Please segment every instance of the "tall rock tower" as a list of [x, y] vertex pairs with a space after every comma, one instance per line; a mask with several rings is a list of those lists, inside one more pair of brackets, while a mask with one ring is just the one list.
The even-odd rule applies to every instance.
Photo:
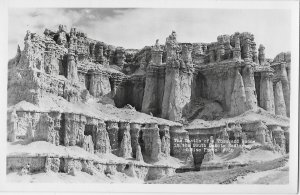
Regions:
[[166, 65], [166, 71], [165, 80], [164, 93], [162, 105], [162, 117], [170, 120], [177, 121], [181, 119], [182, 115], [182, 111], [185, 106], [190, 102], [191, 92], [191, 87], [193, 68], [191, 55], [192, 49], [192, 44], [182, 44], [182, 53], [180, 57], [179, 52], [180, 47], [176, 39], [176, 33], [174, 30], [171, 35], [166, 39], [166, 46], [165, 44], [167, 54]]
[[165, 67], [162, 64], [162, 57], [163, 51], [160, 46], [158, 40], [156, 40], [156, 44], [152, 47], [151, 52], [151, 60], [149, 66], [147, 67], [146, 80], [146, 81], [143, 100], [142, 105], [142, 112], [149, 113], [147, 114], [151, 113], [156, 116], [161, 114], [161, 109], [162, 99], [164, 91], [164, 81], [165, 83], [164, 75], [164, 71]]

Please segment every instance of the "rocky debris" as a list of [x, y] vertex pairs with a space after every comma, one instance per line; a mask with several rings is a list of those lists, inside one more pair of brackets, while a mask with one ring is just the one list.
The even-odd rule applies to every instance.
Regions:
[[76, 176], [77, 174], [77, 172], [74, 167], [71, 167], [68, 173], [69, 175]]
[[18, 173], [18, 174], [22, 176], [22, 175], [26, 175], [30, 173], [30, 164], [28, 164], [24, 166]]
[[134, 165], [132, 162], [130, 162], [125, 166], [129, 166], [126, 168], [125, 168], [124, 172], [127, 176], [132, 177], [137, 177]]
[[190, 120], [195, 118], [207, 120], [211, 121], [212, 120], [217, 120], [221, 118], [223, 114], [223, 109], [221, 105], [217, 102], [209, 102], [211, 103], [206, 103], [202, 109], [201, 106], [199, 111], [198, 109], [198, 113], [195, 117], [191, 117]]
[[127, 104], [122, 108], [126, 109], [135, 110], [135, 107], [131, 106], [133, 105]]
[[87, 173], [91, 175], [94, 175], [95, 172], [94, 169], [93, 161], [85, 160], [83, 160], [82, 165], [82, 171]]

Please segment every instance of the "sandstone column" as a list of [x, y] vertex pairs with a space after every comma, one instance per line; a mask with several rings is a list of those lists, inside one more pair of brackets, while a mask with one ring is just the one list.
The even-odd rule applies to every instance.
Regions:
[[258, 52], [259, 50], [258, 59], [260, 65], [264, 65], [265, 63], [265, 50], [264, 52], [265, 48], [261, 43], [259, 46]]
[[246, 62], [246, 66], [243, 69], [242, 75], [244, 84], [245, 91], [246, 97], [246, 109], [249, 110], [256, 109], [257, 107], [257, 101], [255, 85], [253, 68], [250, 64]]
[[279, 82], [275, 83], [274, 95], [275, 109], [275, 114], [278, 115], [286, 116], [286, 108], [284, 98], [282, 87], [281, 81], [277, 81]]
[[18, 127], [18, 117], [16, 113], [16, 109], [15, 111], [14, 109], [10, 116], [9, 126], [8, 127], [9, 129], [7, 137], [8, 137], [8, 141], [11, 142], [15, 142], [16, 140], [16, 134]]
[[103, 96], [108, 94], [111, 92], [111, 88], [109, 80], [107, 73], [101, 72], [93, 72], [91, 76], [90, 83], [89, 91], [92, 96], [97, 97]]
[[125, 49], [121, 47], [117, 47], [115, 53], [116, 51], [116, 62], [117, 66], [118, 66], [122, 69], [125, 63], [125, 58], [126, 60], [125, 53]]
[[290, 89], [288, 77], [286, 67], [286, 63], [282, 63], [280, 66], [280, 73], [282, 88], [284, 98], [286, 109], [286, 115], [289, 116], [290, 112]]
[[277, 144], [280, 148], [282, 152], [283, 150], [284, 154], [286, 151], [285, 144], [286, 146], [284, 132], [280, 126], [275, 127], [272, 131], [273, 135], [273, 137], [276, 145]]
[[251, 46], [252, 52], [252, 57], [253, 63], [254, 61], [257, 65], [259, 63], [258, 58], [256, 47], [256, 44], [253, 39]]
[[[37, 125], [37, 128], [34, 135], [34, 140], [37, 141], [45, 141], [49, 142], [53, 144], [59, 143], [59, 137], [56, 137], [56, 132], [54, 128], [54, 120], [50, 115], [50, 113], [43, 113], [41, 115]], [[58, 142], [56, 140], [57, 138]]]
[[233, 90], [231, 96], [230, 115], [232, 116], [236, 116], [245, 112], [246, 110], [246, 97], [244, 85], [243, 79], [238, 70], [236, 70], [236, 74], [234, 84]]
[[147, 69], [146, 78], [145, 87], [142, 105], [142, 112], [149, 114], [151, 113], [155, 115], [157, 114], [158, 106], [159, 106], [157, 103], [157, 75], [156, 68], [150, 65], [149, 65]]
[[234, 37], [235, 43], [235, 47], [233, 49], [233, 59], [236, 60], [240, 60], [241, 58], [241, 52], [240, 41], [239, 34], [237, 33], [235, 33]]
[[[119, 131], [119, 142], [121, 141], [120, 145], [119, 148], [119, 156], [125, 158], [132, 158], [132, 152], [131, 141], [130, 130], [130, 126], [128, 122], [120, 122]], [[120, 139], [121, 136], [121, 140]]]
[[191, 87], [193, 71], [193, 66], [191, 60], [190, 54], [192, 51], [192, 47], [189, 43], [182, 46], [182, 55], [180, 60], [177, 50], [178, 48], [178, 44], [176, 40], [176, 33], [174, 32], [167, 38], [166, 43], [167, 56], [166, 69], [165, 85], [164, 94], [162, 108], [162, 117], [170, 120], [177, 121], [181, 119], [182, 115], [182, 109], [190, 102], [191, 94]]
[[242, 38], [243, 36], [242, 47], [242, 58], [247, 62], [252, 62], [252, 57], [251, 40], [251, 34], [246, 32], [246, 33], [241, 34]]
[[77, 82], [78, 80], [77, 67], [77, 63], [75, 59], [75, 54], [70, 48], [69, 51], [68, 55], [67, 70], [67, 79], [68, 79], [73, 82]]
[[100, 153], [110, 153], [111, 151], [110, 141], [108, 133], [106, 130], [106, 124], [101, 122], [99, 122], [97, 126], [97, 129], [95, 143], [95, 152]]
[[261, 73], [260, 88], [260, 106], [264, 109], [274, 114], [275, 114], [274, 98], [273, 85], [272, 79], [273, 75], [272, 72], [263, 72]]
[[215, 62], [215, 48], [211, 46], [209, 48], [209, 55], [208, 53], [209, 57], [209, 62], [211, 63]]
[[[161, 96], [164, 94], [159, 93], [159, 89], [164, 86], [159, 86], [158, 84], [158, 80], [159, 72], [162, 62], [162, 54], [163, 52], [160, 47], [157, 39], [156, 44], [152, 49], [151, 52], [151, 61], [148, 67], [147, 66], [146, 80], [144, 93], [142, 105], [142, 112], [147, 113], [147, 114], [151, 113], [156, 116], [156, 115], [160, 113], [160, 109], [161, 105], [159, 99], [161, 99], [160, 94]], [[160, 84], [162, 84], [161, 81]]]
[[106, 125], [109, 138], [110, 142], [111, 150], [113, 154], [118, 155], [118, 151], [119, 145], [118, 147], [119, 142], [118, 137], [118, 132], [119, 130], [118, 123], [113, 121], [106, 121]]
[[170, 137], [169, 128], [171, 128], [167, 125], [159, 125], [159, 132], [161, 136], [161, 150], [164, 155], [165, 153], [165, 156], [170, 156]]
[[84, 116], [78, 114], [70, 113], [64, 113], [65, 120], [64, 131], [65, 131], [64, 136], [64, 145], [67, 146], [76, 146], [74, 145], [82, 146], [82, 142], [84, 137], [84, 127], [86, 123], [86, 120]]
[[258, 125], [258, 128], [255, 133], [256, 139], [259, 143], [264, 144], [262, 145], [266, 144], [266, 138], [267, 130], [267, 126], [260, 121]]
[[218, 42], [217, 51], [216, 61], [219, 62], [223, 60], [223, 57], [225, 54], [224, 39], [222, 35], [217, 37]]
[[137, 161], [144, 161], [143, 158], [143, 157], [140, 145], [137, 145], [136, 150], [136, 157], [135, 157]]
[[157, 125], [157, 124], [152, 123], [150, 124], [146, 124], [146, 126], [144, 130], [143, 131], [143, 139], [145, 146], [145, 154], [148, 158], [147, 161], [154, 162], [159, 161], [161, 154], [161, 142], [159, 134], [159, 129]]
[[136, 157], [136, 152], [137, 152], [136, 150], [139, 145], [138, 139], [139, 137], [139, 133], [141, 129], [141, 124], [135, 123], [130, 123], [130, 132], [131, 140], [131, 144], [133, 155], [133, 157]]

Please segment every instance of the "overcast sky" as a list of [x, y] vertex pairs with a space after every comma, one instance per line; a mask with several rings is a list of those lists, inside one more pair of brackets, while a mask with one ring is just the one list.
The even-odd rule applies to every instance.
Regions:
[[164, 43], [167, 36], [174, 30], [177, 32], [177, 40], [180, 42], [205, 42], [207, 43], [216, 41], [218, 35], [223, 34], [232, 34], [235, 32], [241, 32], [248, 31], [254, 34], [257, 45], [262, 44], [266, 45], [266, 57], [273, 58], [279, 53], [283, 51], [289, 51], [291, 48], [291, 16], [289, 10], [245, 10], [213, 9], [111, 9], [107, 8], [97, 9], [26, 9], [14, 8], [9, 10], [8, 43], [9, 47], [8, 56], [10, 58], [16, 55], [16, 50], [18, 43], [23, 50], [23, 40], [27, 30], [42, 34], [45, 28], [56, 30], [59, 24], [66, 24], [68, 29], [72, 26], [87, 33], [88, 37], [117, 46], [140, 49], [146, 45], [153, 45], [156, 39], [160, 39], [160, 43]]

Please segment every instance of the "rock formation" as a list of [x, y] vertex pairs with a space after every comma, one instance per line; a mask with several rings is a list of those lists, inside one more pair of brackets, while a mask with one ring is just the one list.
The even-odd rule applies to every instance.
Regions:
[[274, 89], [275, 87], [274, 93], [275, 109], [275, 114], [279, 115], [286, 116], [286, 107], [284, 99], [284, 95], [283, 94], [281, 81], [280, 81], [276, 83]]
[[[220, 35], [213, 43], [183, 43], [177, 41], [177, 35], [174, 30], [166, 39], [165, 45], [157, 40], [154, 46], [146, 46], [140, 50], [117, 47], [90, 38], [84, 33], [73, 28], [68, 32], [66, 26], [60, 24], [57, 31], [46, 29], [43, 36], [28, 31], [25, 36], [23, 51], [18, 48], [16, 57], [8, 62], [8, 100], [7, 139], [10, 143], [25, 138], [28, 142], [45, 141], [55, 145], [80, 147], [97, 156], [114, 155], [126, 161], [129, 159], [136, 163], [145, 163], [152, 167], [147, 167], [148, 172], [134, 164], [98, 164], [87, 159], [79, 159], [48, 157], [40, 163], [46, 170], [61, 171], [74, 175], [78, 170], [93, 174], [95, 168], [107, 174], [113, 174], [118, 170], [132, 177], [154, 178], [174, 172], [167, 168], [158, 166], [161, 161], [170, 158], [178, 158], [182, 167], [191, 169], [201, 165], [202, 161], [210, 161], [217, 152], [226, 153], [234, 146], [229, 142], [240, 140], [238, 148], [245, 147], [247, 138], [254, 139], [263, 146], [276, 147], [283, 153], [288, 152], [289, 133], [287, 124], [268, 124], [263, 121], [236, 121], [235, 117], [242, 117], [247, 111], [287, 121], [290, 113], [290, 68], [291, 60], [290, 53], [280, 53], [271, 61], [265, 58], [265, 47], [260, 45], [257, 52], [254, 35], [248, 32], [237, 32], [232, 35]], [[209, 126], [196, 123], [198, 119], [212, 124], [224, 116], [233, 120], [229, 123]], [[198, 140], [210, 140], [204, 144], [207, 153], [196, 147]]]
[[143, 139], [145, 148], [145, 152], [144, 154], [149, 158], [147, 159], [151, 159], [151, 161], [159, 161], [159, 160], [161, 156], [161, 142], [159, 134], [159, 129], [157, 125], [158, 124], [147, 124], [144, 130], [143, 131]]
[[120, 145], [119, 156], [125, 158], [131, 158], [132, 156], [131, 138], [130, 134], [129, 123], [125, 122], [122, 122], [120, 126], [120, 131], [121, 139], [118, 140], [121, 141]]
[[231, 97], [231, 107], [230, 111], [232, 116], [238, 115], [246, 111], [246, 96], [245, 92], [244, 83], [240, 74], [239, 71], [236, 71], [236, 76], [234, 84], [233, 91]]

